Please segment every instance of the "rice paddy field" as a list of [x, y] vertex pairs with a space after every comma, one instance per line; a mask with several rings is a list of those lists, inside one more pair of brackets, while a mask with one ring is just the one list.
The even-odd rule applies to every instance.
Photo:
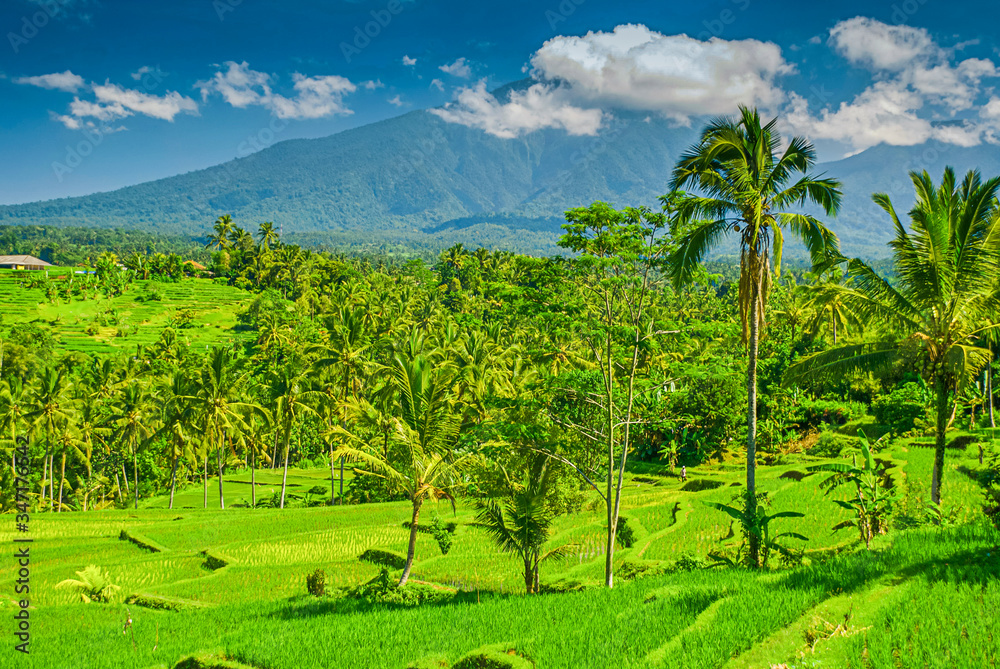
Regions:
[[[380, 567], [357, 559], [369, 547], [406, 552], [408, 503], [286, 509], [202, 508], [201, 486], [180, 490], [172, 510], [158, 497], [140, 509], [39, 515], [32, 518], [32, 667], [77, 669], [227, 666], [287, 669], [326, 667], [388, 668], [447, 666], [478, 647], [496, 646], [519, 651], [538, 668], [617, 667], [853, 667], [996, 667], [1000, 661], [1000, 535], [979, 514], [978, 459], [971, 451], [949, 450], [944, 489], [954, 523], [894, 530], [876, 540], [869, 552], [858, 546], [853, 529], [831, 530], [849, 516], [818, 488], [823, 475], [801, 476], [818, 459], [796, 454], [758, 472], [774, 511], [795, 509], [807, 514], [777, 527], [809, 537], [801, 565], [756, 572], [726, 568], [696, 569], [618, 581], [612, 591], [601, 587], [604, 559], [602, 509], [595, 507], [560, 517], [550, 547], [572, 544], [568, 560], [542, 565], [542, 583], [565, 592], [525, 597], [517, 559], [500, 553], [479, 526], [469, 505], [425, 507], [422, 518], [457, 522], [453, 547], [444, 556], [430, 534], [419, 534], [413, 577], [455, 595], [445, 601], [408, 608], [306, 593], [306, 574], [323, 568], [328, 589], [355, 586], [379, 575]], [[616, 553], [617, 566], [666, 564], [682, 556], [699, 557], [734, 544], [728, 517], [705, 502], [730, 502], [738, 490], [743, 470], [736, 462], [688, 469], [688, 481], [647, 466], [627, 479], [623, 513], [635, 531], [635, 544]], [[932, 449], [900, 440], [878, 456], [891, 464], [894, 480], [917, 493], [930, 476]], [[101, 565], [123, 590], [112, 604], [84, 604], [71, 592], [54, 586], [89, 564]], [[0, 561], [0, 617], [11, 620], [12, 560]], [[330, 485], [328, 469], [290, 472], [294, 486]], [[180, 610], [162, 610], [123, 601], [130, 595], [181, 603]], [[237, 474], [225, 485], [229, 505], [248, 487], [248, 475]], [[12, 546], [14, 517], [0, 517], [0, 541]], [[9, 634], [0, 650], [0, 667], [15, 666]], [[177, 664], [194, 654], [230, 659], [192, 664]], [[257, 472], [258, 488], [271, 489], [274, 472]], [[209, 505], [218, 507], [217, 484], [209, 484]], [[121, 539], [122, 530], [148, 547]]]
[[[0, 312], [5, 326], [21, 323], [36, 323], [50, 329], [60, 350], [102, 354], [132, 350], [138, 345], [149, 345], [157, 341], [165, 327], [174, 326], [179, 341], [194, 347], [208, 347], [237, 340], [246, 334], [234, 330], [237, 311], [248, 298], [248, 292], [202, 279], [185, 279], [176, 283], [136, 280], [123, 295], [113, 298], [94, 295], [49, 301], [43, 288], [29, 288], [24, 281], [33, 273], [0, 271]], [[63, 277], [58, 281], [68, 281], [77, 268], [59, 268], [49, 271], [50, 278]], [[158, 293], [162, 299], [142, 301], [152, 291]], [[182, 328], [178, 324], [189, 317], [189, 323]]]

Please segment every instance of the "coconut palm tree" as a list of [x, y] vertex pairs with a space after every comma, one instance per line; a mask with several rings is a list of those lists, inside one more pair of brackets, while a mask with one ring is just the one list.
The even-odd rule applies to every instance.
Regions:
[[344, 429], [342, 434], [346, 442], [333, 455], [364, 464], [368, 469], [357, 473], [384, 477], [393, 488], [406, 494], [412, 505], [410, 532], [406, 562], [398, 585], [402, 587], [408, 580], [414, 561], [420, 511], [425, 501], [442, 499], [454, 502], [452, 491], [460, 482], [460, 476], [472, 456], [455, 457], [452, 453], [462, 422], [463, 410], [451, 397], [452, 377], [451, 370], [443, 366], [435, 367], [425, 355], [405, 357], [397, 353], [386, 370], [397, 393], [399, 417], [393, 417], [394, 428], [392, 438], [398, 445], [399, 458], [389, 457], [361, 445], [364, 441]]
[[[683, 155], [673, 171], [670, 187], [674, 190], [691, 186], [701, 193], [679, 199], [675, 233], [682, 235], [670, 261], [670, 273], [677, 286], [688, 282], [706, 253], [728, 234], [737, 233], [740, 249], [739, 301], [743, 340], [748, 349], [747, 466], [746, 485], [747, 507], [756, 506], [755, 458], [757, 413], [757, 355], [771, 281], [773, 256], [775, 274], [779, 276], [786, 230], [806, 244], [815, 266], [839, 254], [837, 236], [813, 216], [790, 210], [812, 201], [832, 216], [839, 210], [841, 194], [839, 181], [809, 174], [816, 161], [815, 149], [807, 140], [794, 136], [783, 151], [776, 118], [763, 125], [758, 111], [741, 106], [739, 117], [714, 119], [703, 131], [699, 142]], [[749, 532], [748, 547], [751, 561], [758, 565], [760, 536]]]
[[505, 470], [504, 473], [509, 491], [502, 503], [492, 499], [480, 502], [478, 506], [477, 520], [484, 528], [503, 553], [516, 554], [522, 561], [524, 581], [527, 594], [534, 594], [539, 592], [539, 567], [542, 561], [562, 559], [567, 556], [572, 547], [566, 545], [544, 553], [543, 548], [550, 536], [553, 516], [546, 502], [551, 472], [550, 466], [551, 460], [547, 455], [538, 455], [530, 460], [521, 481], [513, 481]]
[[230, 246], [230, 236], [233, 230], [234, 225], [232, 221], [231, 216], [227, 214], [219, 217], [213, 225], [213, 234], [209, 235], [206, 248], [210, 248], [214, 247], [219, 250], [227, 250]]
[[[49, 476], [48, 481], [50, 485], [49, 496], [52, 508], [55, 500], [52, 446], [62, 425], [69, 421], [74, 411], [73, 400], [68, 396], [71, 384], [66, 373], [61, 368], [49, 367], [42, 372], [30, 396], [30, 409], [23, 415], [33, 429], [41, 428], [46, 436], [46, 448], [43, 465]], [[46, 479], [43, 473], [42, 482], [42, 501], [44, 501], [44, 488]]]
[[291, 432], [302, 416], [310, 414], [317, 415], [316, 407], [324, 401], [323, 393], [309, 389], [308, 378], [308, 370], [301, 367], [297, 361], [292, 361], [279, 372], [273, 380], [270, 388], [274, 409], [276, 428], [282, 437], [283, 449], [283, 472], [280, 508], [284, 509], [286, 494]]
[[154, 432], [153, 417], [155, 406], [153, 399], [146, 388], [140, 382], [133, 382], [126, 386], [113, 400], [109, 420], [113, 427], [112, 438], [125, 446], [133, 461], [134, 508], [138, 509], [139, 491], [137, 457], [140, 446], [147, 441]]
[[936, 187], [928, 173], [910, 173], [916, 192], [916, 203], [910, 211], [910, 231], [905, 229], [888, 195], [876, 194], [872, 199], [887, 212], [894, 225], [893, 264], [898, 278], [891, 284], [858, 258], [848, 262], [848, 272], [857, 285], [843, 295], [844, 302], [866, 322], [879, 323], [895, 335], [882, 341], [840, 347], [803, 359], [788, 370], [788, 379], [792, 381], [808, 376], [839, 374], [851, 369], [883, 371], [900, 362], [920, 369], [936, 397], [936, 444], [931, 486], [931, 501], [940, 504], [947, 428], [959, 393], [991, 361], [990, 349], [982, 347], [983, 335], [999, 330], [1000, 297], [995, 278], [1000, 275], [1000, 210], [996, 199], [1000, 184], [1000, 177], [983, 182], [978, 172], [969, 172], [961, 183], [957, 183], [953, 168], [946, 168], [940, 187]]
[[258, 236], [259, 244], [266, 249], [268, 249], [279, 244], [279, 234], [275, 227], [273, 222], [268, 221], [259, 225]]

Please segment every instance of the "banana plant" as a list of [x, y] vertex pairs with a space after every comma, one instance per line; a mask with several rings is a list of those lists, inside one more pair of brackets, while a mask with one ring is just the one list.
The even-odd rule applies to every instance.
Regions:
[[[753, 560], [749, 551], [744, 557], [751, 568], [764, 568], [772, 551], [788, 556], [792, 555], [792, 551], [778, 541], [786, 537], [808, 542], [807, 537], [795, 532], [785, 532], [774, 534], [771, 529], [771, 524], [774, 520], [782, 518], [801, 518], [806, 516], [801, 512], [783, 511], [768, 515], [765, 507], [755, 495], [742, 509], [717, 502], [704, 502], [709, 506], [722, 511], [740, 523], [745, 537], [749, 541], [751, 536], [756, 537], [760, 547], [756, 560]], [[717, 554], [713, 556], [723, 564], [736, 567], [736, 562]]]
[[[868, 549], [873, 536], [886, 533], [888, 519], [898, 498], [895, 488], [891, 485], [885, 470], [879, 468], [873, 454], [873, 449], [864, 433], [859, 431], [858, 436], [861, 448], [862, 462], [860, 467], [856, 463], [827, 463], [808, 467], [809, 472], [832, 472], [831, 476], [820, 485], [827, 489], [827, 494], [846, 484], [854, 485], [855, 494], [847, 500], [833, 500], [837, 505], [854, 513], [854, 519], [834, 526], [835, 531], [846, 527], [856, 527]], [[877, 446], [884, 436], [873, 444]]]

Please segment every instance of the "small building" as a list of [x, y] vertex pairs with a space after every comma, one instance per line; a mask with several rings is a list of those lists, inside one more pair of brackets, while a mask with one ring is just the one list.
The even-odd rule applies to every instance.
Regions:
[[187, 260], [183, 262], [183, 266], [188, 267], [194, 271], [203, 271], [207, 269], [204, 265], [196, 261], [192, 260]]
[[54, 266], [53, 265], [38, 258], [27, 255], [0, 255], [0, 269], [25, 270], [44, 270]]

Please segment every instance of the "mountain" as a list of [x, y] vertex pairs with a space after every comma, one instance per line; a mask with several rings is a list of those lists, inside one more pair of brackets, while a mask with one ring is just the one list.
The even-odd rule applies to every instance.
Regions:
[[[539, 131], [517, 139], [500, 139], [480, 130], [446, 122], [423, 109], [320, 139], [283, 141], [255, 154], [206, 169], [93, 195], [0, 207], [0, 224], [115, 227], [194, 235], [207, 231], [217, 216], [227, 213], [250, 230], [267, 219], [280, 225], [285, 232], [338, 245], [405, 245], [442, 248], [458, 242], [543, 254], [554, 252], [564, 210], [601, 199], [620, 205], [656, 206], [678, 154], [696, 139], [700, 124], [679, 128], [663, 119], [628, 111], [616, 111], [613, 122], [596, 137], [575, 137], [556, 130]], [[883, 256], [891, 231], [887, 217], [870, 202], [871, 192], [889, 191], [904, 212], [913, 199], [905, 169], [928, 168], [938, 179], [945, 163], [964, 169], [977, 165], [987, 174], [1000, 174], [1000, 161], [990, 147], [878, 147], [843, 160], [822, 164], [819, 170], [844, 181], [844, 207], [839, 219], [830, 222], [849, 253]]]

